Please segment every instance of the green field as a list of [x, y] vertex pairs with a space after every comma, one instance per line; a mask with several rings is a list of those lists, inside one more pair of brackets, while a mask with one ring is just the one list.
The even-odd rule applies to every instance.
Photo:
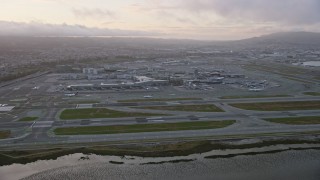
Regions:
[[302, 94], [313, 96], [320, 96], [320, 92], [306, 92]]
[[[115, 145], [113, 141], [111, 144], [105, 142], [103, 143], [86, 143], [85, 146], [81, 144], [79, 149], [79, 144], [68, 144], [68, 146], [53, 145], [47, 146], [35, 146], [34, 149], [4, 150], [0, 151], [0, 166], [15, 164], [25, 164], [41, 160], [56, 159], [59, 157], [77, 153], [88, 154], [92, 154], [106, 156], [128, 156], [151, 157], [163, 157], [186, 156], [193, 154], [205, 153], [213, 150], [236, 149], [262, 148], [262, 147], [278, 145], [303, 144], [320, 144], [319, 140], [291, 140], [287, 139], [273, 140], [267, 140], [246, 144], [234, 144], [217, 141], [199, 140], [185, 141], [163, 141], [163, 143], [159, 143], [158, 141], [148, 144], [147, 146], [140, 141], [137, 142], [137, 145]], [[166, 161], [173, 163], [179, 161], [183, 162], [184, 160], [177, 160], [172, 161]], [[234, 136], [238, 138], [242, 136], [236, 135]], [[83, 156], [79, 159], [87, 157]], [[149, 141], [143, 141], [147, 143]]]
[[290, 80], [299, 82], [308, 84], [312, 84], [312, 82], [305, 80], [292, 77], [282, 76], [285, 78]]
[[202, 98], [160, 98], [162, 99], [158, 98], [159, 99], [155, 98], [156, 99], [151, 98], [149, 99], [137, 99], [121, 100], [117, 101], [120, 102], [126, 103], [139, 102], [156, 102], [171, 101], [180, 101], [195, 100], [202, 100]]
[[280, 97], [293, 97], [289, 95], [256, 95], [254, 96], [223, 96], [219, 98], [222, 99], [234, 99], [249, 98], [265, 98]]
[[282, 75], [284, 78], [295, 81], [309, 84], [315, 83], [312, 80], [305, 78], [300, 77], [299, 75], [304, 75], [313, 73], [308, 70], [302, 68], [296, 67], [292, 67], [281, 65], [280, 66], [277, 64], [271, 63], [273, 64], [263, 64], [265, 65], [259, 64], [260, 65], [254, 64], [246, 65], [245, 64], [244, 69], [253, 70], [255, 70], [267, 72], [274, 74]]
[[144, 109], [161, 110], [178, 111], [185, 111], [202, 112], [224, 112], [223, 110], [216, 106], [212, 104], [203, 104], [201, 105], [183, 105], [165, 106], [152, 106], [136, 107], [134, 108]]
[[19, 121], [34, 121], [38, 119], [38, 117], [26, 117], [19, 119]]
[[[77, 153], [81, 153], [86, 155], [91, 154], [106, 156], [123, 156], [156, 157], [163, 157], [186, 156], [193, 154], [205, 153], [214, 150], [237, 149], [262, 148], [262, 147], [279, 145], [304, 144], [320, 144], [319, 140], [291, 140], [287, 139], [267, 140], [257, 142], [241, 144], [236, 144], [219, 141], [211, 141], [203, 139], [190, 140], [186, 139], [181, 139], [178, 143], [175, 138], [174, 141], [163, 141], [163, 143], [159, 143], [159, 140], [153, 141], [136, 141], [137, 145], [127, 146], [129, 145], [124, 146], [123, 144], [129, 144], [133, 142], [122, 142], [118, 145], [113, 142], [110, 144], [105, 142], [101, 143], [86, 143], [86, 147], [81, 144], [70, 144], [67, 146], [56, 145], [44, 146], [39, 145], [34, 149], [0, 150], [0, 166], [15, 164], [25, 164], [41, 160], [57, 159], [59, 157]], [[180, 161], [182, 162], [185, 160], [175, 160], [166, 162], [172, 162], [172, 163]], [[235, 137], [240, 138], [236, 134]], [[150, 143], [147, 145], [143, 144], [145, 143]], [[84, 157], [83, 155], [80, 159]]]
[[0, 131], [0, 139], [6, 139], [6, 138], [10, 137], [11, 133], [9, 130], [7, 131]]
[[242, 109], [249, 110], [268, 111], [278, 111], [297, 110], [319, 110], [320, 108], [320, 101], [294, 101], [290, 102], [272, 102], [252, 103], [242, 103], [230, 104], [231, 106]]
[[191, 122], [173, 123], [151, 124], [145, 124], [125, 125], [103, 126], [72, 127], [60, 128], [55, 129], [54, 132], [57, 135], [78, 135], [101, 134], [106, 134], [129, 133], [148, 132], [171, 131], [191, 130], [208, 129], [223, 128], [233, 124], [237, 121], [231, 120], [226, 120], [224, 121], [207, 121]]
[[320, 124], [320, 116], [308, 116], [306, 117], [295, 117], [281, 118], [277, 118], [265, 119], [265, 120], [270, 122], [283, 124], [296, 125], [303, 125], [316, 124]]
[[112, 118], [131, 117], [138, 117], [157, 116], [166, 116], [163, 114], [143, 113], [133, 112], [128, 112], [111, 110], [106, 108], [88, 108], [84, 109], [67, 109], [63, 111], [60, 115], [60, 119], [66, 120], [75, 119], [84, 119], [103, 118]]

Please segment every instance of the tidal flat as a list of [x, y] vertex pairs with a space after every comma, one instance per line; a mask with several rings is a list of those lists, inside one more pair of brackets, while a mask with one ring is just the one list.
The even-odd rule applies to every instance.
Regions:
[[26, 164], [14, 164], [0, 167], [0, 175], [1, 179], [46, 180], [75, 179], [79, 180], [92, 179], [185, 179], [225, 179], [229, 180], [248, 179], [303, 179], [318, 180], [320, 177], [320, 150], [312, 145], [303, 144], [305, 145], [278, 145], [259, 148], [214, 150], [204, 153], [191, 154], [186, 156], [162, 157], [115, 156], [77, 153], [59, 157], [54, 160], [41, 160]]

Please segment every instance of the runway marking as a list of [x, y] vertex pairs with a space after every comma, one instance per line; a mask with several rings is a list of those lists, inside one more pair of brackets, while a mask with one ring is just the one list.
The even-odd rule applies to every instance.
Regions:
[[39, 121], [35, 122], [35, 124], [33, 126], [33, 128], [51, 127], [54, 122], [55, 121]]
[[166, 120], [151, 120], [148, 122], [164, 122]]

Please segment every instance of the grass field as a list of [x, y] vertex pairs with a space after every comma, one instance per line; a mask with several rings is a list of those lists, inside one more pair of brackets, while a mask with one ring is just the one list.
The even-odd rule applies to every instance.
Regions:
[[301, 75], [310, 74], [310, 71], [308, 71], [304, 69], [296, 67], [292, 67], [284, 66], [283, 65], [279, 66], [274, 64], [267, 64], [269, 65], [263, 64], [265, 65], [259, 64], [260, 65], [253, 64], [249, 64], [251, 65], [246, 65], [245, 64], [244, 69], [251, 70], [255, 70], [267, 72], [274, 74], [282, 75], [284, 78], [295, 81], [310, 84], [314, 83], [314, 82], [304, 78], [298, 76], [296, 76], [300, 74]]
[[149, 99], [134, 99], [124, 100], [120, 100], [117, 102], [121, 102], [125, 103], [128, 102], [128, 103], [135, 102], [156, 102], [171, 101], [180, 101], [195, 100], [202, 100], [202, 98], [160, 98], [162, 99], [158, 98], [159, 99], [155, 98], [156, 99], [151, 98]]
[[253, 103], [243, 103], [229, 104], [237, 108], [249, 110], [268, 111], [277, 111], [296, 110], [319, 110], [320, 108], [320, 101], [294, 101], [290, 102], [273, 102]]
[[293, 140], [281, 139], [279, 140], [273, 140], [265, 141], [249, 144], [233, 144], [216, 141], [216, 142], [205, 140], [188, 141], [173, 143], [154, 143], [147, 146], [139, 141], [138, 145], [131, 146], [115, 145], [113, 142], [111, 145], [106, 143], [100, 144], [96, 144], [88, 143], [85, 147], [81, 146], [81, 147], [73, 145], [61, 147], [59, 146], [47, 146], [37, 149], [0, 151], [0, 166], [15, 164], [25, 164], [37, 161], [38, 160], [45, 160], [56, 159], [62, 156], [78, 153], [82, 153], [86, 155], [90, 154], [103, 155], [124, 156], [155, 157], [163, 157], [186, 156], [193, 154], [205, 153], [213, 150], [236, 149], [262, 148], [260, 147], [288, 144], [286, 145], [295, 144], [319, 144], [319, 140]]
[[11, 133], [10, 131], [0, 131], [0, 139], [5, 139], [9, 137], [10, 137]]
[[72, 127], [60, 128], [55, 129], [54, 132], [57, 135], [78, 135], [101, 134], [107, 134], [128, 133], [149, 132], [170, 131], [193, 130], [206, 129], [210, 129], [221, 128], [226, 127], [235, 123], [235, 120], [228, 120], [224, 121], [206, 121], [192, 122], [172, 123], [150, 124], [145, 124], [125, 125], [103, 126]]
[[316, 124], [320, 124], [320, 116], [308, 116], [306, 117], [295, 117], [281, 118], [277, 118], [265, 119], [265, 120], [270, 122], [283, 124], [296, 125], [303, 125]]
[[18, 120], [20, 121], [24, 121], [25, 122], [30, 121], [34, 121], [38, 119], [38, 117], [25, 117]]
[[315, 96], [320, 96], [320, 92], [306, 92], [302, 94], [308, 95]]
[[219, 98], [222, 99], [234, 99], [249, 98], [265, 98], [280, 97], [293, 97], [289, 95], [256, 95], [254, 96], [223, 96]]
[[292, 77], [282, 76], [285, 78], [290, 80], [299, 82], [308, 84], [312, 84], [312, 82], [305, 80]]
[[165, 106], [152, 106], [136, 107], [134, 108], [144, 109], [161, 110], [178, 111], [185, 111], [202, 112], [224, 112], [223, 110], [216, 106], [212, 104], [203, 104], [201, 105], [183, 105]]
[[60, 115], [60, 119], [66, 120], [75, 119], [83, 119], [102, 118], [112, 118], [131, 117], [138, 117], [157, 116], [164, 116], [164, 114], [141, 113], [135, 112], [127, 112], [111, 110], [106, 108], [89, 108], [85, 109], [67, 109], [63, 111]]

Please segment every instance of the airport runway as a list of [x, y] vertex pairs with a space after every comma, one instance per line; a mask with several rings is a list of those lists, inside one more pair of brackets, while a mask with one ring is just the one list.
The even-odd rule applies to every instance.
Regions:
[[[52, 93], [48, 100], [40, 106], [29, 106], [28, 103], [19, 107], [22, 110], [27, 109], [44, 109], [46, 114], [36, 122], [25, 122], [9, 121], [0, 122], [0, 129], [27, 129], [25, 135], [14, 139], [0, 140], [0, 146], [8, 147], [9, 146], [39, 144], [62, 143], [112, 141], [139, 140], [146, 139], [163, 139], [168, 138], [191, 137], [242, 134], [250, 134], [267, 133], [288, 132], [320, 131], [320, 125], [306, 125], [300, 126], [284, 125], [272, 123], [262, 120], [266, 118], [309, 116], [320, 116], [320, 110], [294, 111], [252, 111], [239, 109], [231, 106], [228, 104], [237, 103], [276, 102], [287, 101], [319, 101], [320, 97], [311, 97], [307, 96], [295, 97], [259, 98], [237, 99], [219, 99], [205, 100], [183, 101], [175, 101], [174, 104], [215, 104], [226, 112], [209, 112], [211, 113], [197, 112], [162, 111], [143, 109], [138, 109], [130, 108], [131, 106], [136, 107], [151, 106], [172, 105], [172, 102], [150, 102], [128, 103], [119, 103], [97, 104], [93, 107], [105, 107], [116, 110], [121, 110], [139, 112], [151, 112], [167, 114], [172, 114], [172, 116], [167, 116], [144, 118], [112, 118], [72, 120], [64, 121], [58, 119], [58, 112], [65, 108], [73, 108], [76, 106], [71, 104], [58, 105], [54, 103], [52, 99], [60, 95]], [[122, 134], [102, 135], [70, 136], [54, 136], [53, 133], [48, 133], [52, 128], [63, 127], [92, 126], [100, 126], [143, 123], [164, 123], [194, 121], [213, 121], [216, 120], [235, 120], [238, 122], [228, 127], [220, 129], [185, 131], [155, 132]], [[46, 96], [37, 95], [33, 93], [31, 97], [40, 99]], [[9, 94], [12, 95], [9, 91], [5, 91]]]
[[231, 112], [228, 109], [228, 112], [220, 113], [202, 113], [191, 116], [190, 115], [154, 117], [144, 119], [144, 123], [165, 123], [174, 122], [197, 121], [226, 120], [235, 120], [238, 122], [228, 127], [220, 129], [202, 130], [175, 131], [161, 132], [132, 133], [124, 134], [96, 135], [59, 136], [48, 135], [48, 131], [53, 127], [65, 127], [88, 126], [100, 126], [126, 124], [134, 124], [141, 123], [135, 118], [125, 118], [103, 119], [86, 120], [50, 121], [44, 120], [33, 123], [19, 122], [5, 123], [1, 124], [1, 127], [12, 128], [21, 128], [25, 126], [30, 126], [32, 130], [28, 136], [11, 140], [1, 140], [1, 146], [5, 147], [20, 145], [48, 144], [55, 143], [70, 143], [110, 141], [144, 140], [149, 139], [164, 139], [169, 138], [194, 137], [224, 135], [272, 133], [295, 132], [316, 131], [320, 131], [320, 125], [305, 125], [301, 126], [293, 125], [286, 125], [270, 123], [261, 119], [266, 118], [286, 117], [305, 116], [319, 116], [320, 112], [316, 110], [311, 111], [269, 112], [250, 111], [238, 110]]

